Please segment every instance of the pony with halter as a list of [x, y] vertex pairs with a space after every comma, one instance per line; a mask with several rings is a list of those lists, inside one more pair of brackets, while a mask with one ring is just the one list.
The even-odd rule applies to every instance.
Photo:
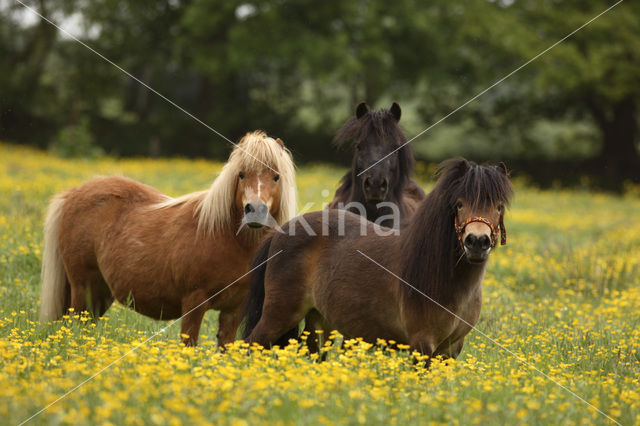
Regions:
[[53, 197], [46, 218], [42, 272], [41, 321], [57, 320], [71, 307], [77, 312], [88, 310], [95, 318], [103, 315], [114, 299], [151, 318], [164, 320], [182, 318], [181, 333], [186, 344], [196, 345], [204, 313], [211, 308], [219, 311], [218, 342], [222, 345], [234, 340], [247, 292], [249, 265], [254, 252], [268, 227], [286, 222], [295, 215], [296, 203], [295, 171], [291, 155], [280, 139], [269, 138], [264, 132], [256, 131], [245, 135], [236, 146], [220, 174], [208, 190], [171, 198], [151, 187], [124, 177], [98, 177]]
[[[322, 344], [316, 330], [324, 330], [324, 335], [335, 329], [348, 338], [361, 338], [374, 344], [378, 338], [396, 341], [428, 355], [457, 356], [462, 348], [465, 336], [478, 321], [481, 304], [481, 286], [490, 252], [496, 247], [499, 232], [503, 243], [507, 243], [503, 215], [512, 195], [512, 188], [504, 164], [489, 166], [478, 165], [463, 159], [445, 161], [439, 168], [439, 178], [434, 188], [398, 235], [378, 235], [375, 224], [349, 212], [334, 210], [304, 214], [304, 222], [315, 235], [307, 233], [298, 225], [295, 233], [270, 235], [257, 252], [246, 311], [245, 336], [247, 342], [264, 345], [286, 344], [282, 337], [296, 337], [298, 323], [304, 318], [312, 351]], [[289, 223], [302, 223], [298, 217]]]
[[415, 162], [412, 150], [398, 124], [401, 116], [400, 106], [394, 102], [389, 110], [372, 111], [365, 103], [361, 103], [356, 107], [355, 115], [346, 122], [334, 137], [334, 142], [340, 147], [352, 142], [355, 150], [351, 168], [342, 179], [329, 208], [344, 208], [365, 217], [369, 220], [388, 227], [399, 227], [400, 223], [416, 211], [420, 203], [425, 197], [425, 193], [411, 177]]

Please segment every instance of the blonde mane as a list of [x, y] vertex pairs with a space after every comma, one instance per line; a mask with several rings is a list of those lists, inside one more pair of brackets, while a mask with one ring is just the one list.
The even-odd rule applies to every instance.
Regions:
[[184, 204], [197, 203], [195, 210], [195, 215], [198, 219], [198, 232], [212, 233], [216, 230], [231, 230], [236, 224], [232, 223], [233, 218], [232, 213], [235, 201], [235, 192], [239, 171], [247, 173], [259, 172], [268, 167], [280, 173], [281, 196], [278, 213], [274, 218], [278, 224], [283, 224], [295, 216], [297, 207], [297, 199], [295, 177], [295, 169], [290, 151], [283, 146], [281, 142], [270, 137], [263, 131], [258, 130], [246, 134], [235, 147], [219, 175], [208, 190], [189, 194], [176, 198], [169, 198], [150, 207], [154, 209], [163, 209]]

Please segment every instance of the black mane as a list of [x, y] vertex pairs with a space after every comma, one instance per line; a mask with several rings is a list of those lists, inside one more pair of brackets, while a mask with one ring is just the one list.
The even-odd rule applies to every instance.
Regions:
[[[390, 110], [383, 109], [376, 111], [369, 111], [360, 118], [352, 117], [339, 129], [333, 140], [337, 146], [341, 147], [350, 143], [354, 145], [372, 135], [377, 137], [379, 142], [387, 145], [386, 152], [391, 152], [402, 146], [398, 151], [398, 165], [395, 176], [391, 179], [392, 185], [389, 191], [388, 201], [396, 203], [400, 208], [403, 215], [401, 199], [404, 188], [409, 182], [415, 163], [413, 152], [409, 144], [403, 145], [408, 141]], [[356, 161], [355, 154], [350, 171], [342, 177], [340, 187], [336, 190], [335, 198], [345, 203], [355, 201], [366, 205], [366, 200], [360, 184], [355, 184], [360, 181], [358, 174], [362, 170], [357, 170]], [[377, 217], [368, 217], [368, 219], [374, 221]]]
[[[485, 209], [502, 204], [507, 206], [513, 194], [513, 190], [506, 170], [503, 165], [478, 165], [461, 158], [444, 161], [439, 165], [437, 173], [439, 178], [434, 188], [429, 194], [413, 217], [410, 224], [404, 229], [403, 262], [403, 278], [417, 289], [440, 303], [446, 303], [448, 296], [452, 295], [456, 289], [452, 288], [458, 259], [461, 254], [454, 227], [457, 200], [463, 199], [474, 209]], [[423, 297], [409, 287], [403, 284], [402, 289], [404, 301], [419, 310], [427, 304]]]

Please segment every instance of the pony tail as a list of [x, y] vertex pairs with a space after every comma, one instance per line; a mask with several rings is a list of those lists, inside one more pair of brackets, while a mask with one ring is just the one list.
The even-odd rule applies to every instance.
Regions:
[[67, 308], [69, 297], [70, 288], [58, 246], [58, 233], [61, 214], [65, 203], [64, 193], [53, 198], [49, 206], [45, 222], [44, 237], [44, 245], [41, 276], [42, 287], [41, 291], [40, 310], [40, 322], [46, 322], [53, 321], [59, 319]]
[[[252, 272], [251, 277], [249, 295], [245, 306], [244, 317], [244, 328], [242, 334], [243, 339], [246, 339], [251, 333], [261, 318], [265, 296], [265, 288], [264, 284], [267, 265], [266, 261], [269, 257], [270, 248], [273, 238], [273, 234], [266, 238], [256, 252], [251, 268]], [[263, 263], [261, 267], [255, 267]]]

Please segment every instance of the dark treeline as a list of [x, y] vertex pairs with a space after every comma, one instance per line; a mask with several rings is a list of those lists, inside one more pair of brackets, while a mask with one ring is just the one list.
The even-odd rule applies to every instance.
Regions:
[[[337, 154], [330, 139], [362, 99], [375, 108], [388, 107], [395, 99], [403, 108], [402, 125], [409, 139], [613, 4], [603, 0], [476, 0], [468, 1], [296, 0], [241, 1], [233, 0], [43, 0], [26, 2], [48, 18], [63, 25], [83, 41], [233, 141], [257, 127], [281, 138], [291, 147], [297, 161], [343, 161], [350, 153]], [[640, 95], [640, 2], [624, 2], [412, 142], [418, 158], [433, 161], [460, 154], [478, 161], [503, 160], [541, 182], [576, 179], [588, 174], [599, 184], [613, 186], [640, 177], [638, 124]], [[0, 140], [35, 145], [66, 155], [93, 155], [103, 152], [115, 155], [204, 156], [222, 158], [230, 151], [227, 142], [41, 19], [29, 14], [18, 2], [0, 0]]]

